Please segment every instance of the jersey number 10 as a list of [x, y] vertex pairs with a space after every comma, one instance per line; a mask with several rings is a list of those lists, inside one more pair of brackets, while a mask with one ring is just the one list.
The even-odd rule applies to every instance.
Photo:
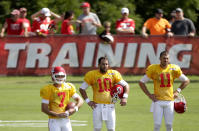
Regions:
[[[103, 79], [99, 79], [97, 80], [99, 89], [99, 90], [97, 91], [102, 92], [106, 91], [107, 92], [111, 90], [111, 79], [109, 78], [105, 78], [102, 80]], [[108, 82], [108, 86], [107, 84]]]

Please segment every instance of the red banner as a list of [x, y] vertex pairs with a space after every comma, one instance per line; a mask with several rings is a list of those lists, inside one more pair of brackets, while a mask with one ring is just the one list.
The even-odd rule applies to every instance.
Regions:
[[8, 37], [0, 39], [0, 75], [45, 75], [49, 74], [52, 67], [57, 66], [63, 66], [66, 70], [68, 74], [81, 75], [92, 69], [97, 68], [97, 61], [99, 57], [104, 56], [108, 56], [111, 68], [117, 69], [122, 74], [144, 74], [146, 67], [151, 64], [159, 63], [159, 55], [163, 50], [168, 49], [170, 56], [170, 63], [176, 64], [180, 66], [185, 74], [190, 74], [199, 75], [199, 59], [198, 61], [199, 50], [198, 37], [193, 38], [185, 37], [177, 37], [169, 38], [162, 36], [152, 36], [148, 38], [143, 38], [140, 36], [124, 36], [114, 35], [114, 44], [104, 44], [99, 40], [98, 36], [87, 36], [81, 35], [69, 36], [57, 35], [59, 36], [37, 37], [32, 37], [28, 38], [20, 37]]

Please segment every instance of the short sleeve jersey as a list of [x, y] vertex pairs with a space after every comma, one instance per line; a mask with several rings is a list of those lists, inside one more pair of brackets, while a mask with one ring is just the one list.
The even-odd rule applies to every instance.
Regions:
[[172, 28], [171, 27], [170, 23], [165, 19], [163, 18], [158, 19], [156, 18], [151, 18], [147, 20], [144, 24], [144, 26], [148, 29], [149, 29], [151, 35], [164, 35], [166, 33], [166, 29], [168, 28]]
[[[24, 25], [28, 30], [29, 33], [31, 30], [31, 25], [29, 20], [25, 18], [21, 18], [22, 21]], [[23, 30], [23, 35], [24, 33], [24, 28]]]
[[49, 30], [48, 29], [49, 25], [53, 23], [54, 21], [49, 18], [51, 17], [45, 17], [47, 18], [43, 19], [40, 17], [36, 18], [33, 22], [32, 27], [31, 31], [32, 29], [32, 32], [40, 32], [45, 34], [49, 34]]
[[[128, 29], [135, 30], [135, 23], [133, 19], [127, 18], [129, 19], [121, 19], [117, 20], [116, 25], [116, 29]], [[130, 33], [128, 34], [132, 34], [134, 33]]]
[[6, 22], [8, 26], [7, 29], [7, 35], [22, 35], [23, 29], [23, 23], [21, 19], [17, 19], [17, 21], [13, 21], [13, 20], [9, 18], [5, 20], [7, 21]]
[[[54, 85], [50, 84], [42, 88], [41, 87], [40, 93], [40, 97], [41, 95], [42, 99], [49, 100], [49, 109], [52, 111], [59, 113], [65, 112], [65, 109], [67, 105], [68, 104], [70, 99], [76, 92], [75, 86], [73, 84], [69, 83], [65, 83], [59, 88], [55, 87]], [[48, 117], [51, 118], [55, 118], [57, 117], [51, 116]]]
[[70, 21], [66, 19], [66, 21], [65, 19], [62, 23], [61, 30], [61, 34], [71, 35], [74, 34], [74, 30], [72, 24], [70, 24]]
[[109, 69], [105, 74], [100, 73], [100, 71], [98, 70], [88, 71], [90, 72], [86, 73], [84, 80], [88, 85], [92, 86], [93, 94], [93, 101], [100, 104], [111, 104], [111, 98], [110, 91], [113, 86], [114, 85], [123, 79], [122, 78], [121, 74], [118, 71]]
[[151, 79], [153, 80], [154, 84], [154, 93], [157, 99], [160, 100], [166, 100], [164, 101], [174, 100], [173, 95], [173, 85], [174, 79], [179, 78], [181, 76], [182, 72], [179, 66], [173, 64], [169, 64], [166, 69], [161, 68], [159, 64], [153, 64], [149, 66], [146, 71], [146, 75]]

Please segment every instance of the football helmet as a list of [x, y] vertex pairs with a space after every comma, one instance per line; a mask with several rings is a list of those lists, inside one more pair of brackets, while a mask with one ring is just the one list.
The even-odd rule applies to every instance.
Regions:
[[64, 68], [59, 66], [55, 67], [54, 67], [51, 72], [52, 78], [55, 83], [60, 84], [64, 83], [66, 80], [66, 73]]
[[111, 89], [110, 93], [112, 98], [112, 102], [115, 103], [117, 102], [117, 99], [122, 99], [123, 98], [124, 90], [122, 85], [118, 84], [114, 85]]
[[182, 94], [178, 94], [178, 96], [179, 97], [175, 98], [174, 103], [174, 108], [177, 113], [184, 113], [186, 110], [187, 106], [186, 101], [183, 95]]
[[113, 44], [114, 40], [113, 36], [109, 35], [104, 35], [104, 40], [107, 42], [112, 42]]

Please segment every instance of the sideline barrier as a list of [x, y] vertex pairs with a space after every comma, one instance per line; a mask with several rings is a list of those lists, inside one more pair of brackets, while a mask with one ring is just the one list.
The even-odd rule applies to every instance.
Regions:
[[55, 36], [41, 37], [31, 37], [27, 38], [23, 37], [18, 37], [14, 36], [10, 37], [0, 38], [0, 75], [48, 75], [52, 67], [61, 65], [67, 70], [67, 74], [74, 75], [81, 75], [92, 69], [97, 69], [97, 59], [101, 56], [106, 56], [109, 58], [111, 67], [118, 70], [122, 74], [132, 74], [137, 75], [144, 74], [146, 67], [151, 64], [159, 63], [159, 56], [160, 52], [166, 49], [169, 51], [171, 63], [179, 65], [182, 69], [185, 74], [199, 75], [199, 37], [190, 38], [188, 37], [178, 37], [168, 38], [164, 36], [152, 36], [148, 38], [144, 38], [140, 36], [124, 36], [114, 35], [114, 43], [110, 45], [108, 44], [103, 44], [97, 36], [93, 35], [88, 36], [84, 35], [65, 36], [63, 35], [53, 35]]

